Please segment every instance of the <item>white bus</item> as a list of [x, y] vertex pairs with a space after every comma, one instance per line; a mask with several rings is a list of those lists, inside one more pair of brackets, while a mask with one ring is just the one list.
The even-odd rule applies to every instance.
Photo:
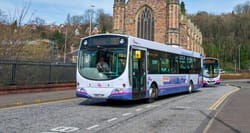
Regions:
[[[149, 102], [154, 101], [159, 96], [176, 93], [185, 92], [191, 92], [199, 89], [202, 85], [202, 73], [201, 69], [202, 65], [202, 55], [193, 51], [189, 51], [179, 47], [175, 47], [130, 36], [114, 34], [102, 34], [98, 35], [92, 36], [81, 39], [81, 42], [78, 55], [77, 74], [77, 85], [76, 94], [78, 97], [91, 98], [97, 98], [119, 100], [127, 100], [148, 99]], [[100, 58], [108, 64], [109, 68], [101, 71], [97, 65]]]
[[203, 59], [203, 86], [212, 85], [219, 85], [221, 83], [220, 76], [220, 70], [221, 70], [219, 66], [219, 60], [216, 58], [211, 57], [207, 57]]

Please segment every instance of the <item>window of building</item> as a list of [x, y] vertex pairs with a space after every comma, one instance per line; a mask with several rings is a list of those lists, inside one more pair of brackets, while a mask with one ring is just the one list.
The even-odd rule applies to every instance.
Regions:
[[144, 38], [145, 39], [154, 41], [154, 17], [152, 13], [152, 11], [149, 7], [145, 6], [140, 12], [138, 16], [137, 32], [137, 36], [140, 38]]

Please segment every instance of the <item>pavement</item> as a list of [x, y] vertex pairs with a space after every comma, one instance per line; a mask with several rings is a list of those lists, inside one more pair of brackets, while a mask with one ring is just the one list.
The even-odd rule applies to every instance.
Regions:
[[206, 133], [249, 133], [250, 131], [250, 112], [249, 114], [250, 108], [250, 102], [249, 104], [250, 98], [250, 80], [245, 80], [243, 81], [230, 81], [230, 84], [238, 86], [240, 86], [240, 90], [231, 95], [221, 106], [216, 112], [214, 116], [210, 121], [210, 122], [207, 127], [207, 129], [203, 132]]
[[20, 106], [32, 104], [44, 103], [49, 102], [61, 100], [72, 99], [76, 98], [75, 91], [75, 89], [73, 88], [69, 90], [66, 90], [52, 91], [42, 92], [24, 93], [16, 94], [0, 95], [0, 109], [2, 108], [6, 108], [11, 107]]

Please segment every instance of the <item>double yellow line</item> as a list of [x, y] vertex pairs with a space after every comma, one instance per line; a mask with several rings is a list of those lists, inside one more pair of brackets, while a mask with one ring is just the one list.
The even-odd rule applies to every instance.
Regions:
[[236, 87], [235, 88], [233, 91], [227, 93], [217, 100], [214, 104], [210, 106], [209, 110], [210, 110], [213, 111], [211, 110], [216, 110], [222, 103], [224, 100], [232, 94], [240, 90], [240, 88]]

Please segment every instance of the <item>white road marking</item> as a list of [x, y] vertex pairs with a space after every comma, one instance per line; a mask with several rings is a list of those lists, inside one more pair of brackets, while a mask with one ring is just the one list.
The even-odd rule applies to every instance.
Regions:
[[147, 105], [146, 108], [148, 108], [152, 107], [152, 105]]
[[177, 106], [174, 108], [185, 109], [190, 109], [192, 107], [181, 106]]
[[65, 132], [63, 133], [73, 132], [79, 130], [79, 128], [75, 127], [70, 127], [60, 126], [62, 127], [57, 127], [50, 130], [50, 131], [57, 132]]
[[42, 133], [59, 133], [57, 132], [39, 132]]
[[133, 114], [131, 113], [124, 113], [126, 114], [122, 114], [122, 116], [127, 116]]
[[57, 132], [40, 132], [43, 133], [59, 133]]
[[117, 120], [116, 116], [115, 118], [112, 118], [107, 121], [107, 122], [111, 122]]
[[94, 128], [99, 127], [99, 125], [94, 125], [85, 129], [90, 130]]
[[142, 110], [142, 109], [143, 108], [139, 108], [135, 110], [138, 112]]
[[156, 105], [151, 105], [154, 107], [162, 106], [159, 104], [154, 104]]

